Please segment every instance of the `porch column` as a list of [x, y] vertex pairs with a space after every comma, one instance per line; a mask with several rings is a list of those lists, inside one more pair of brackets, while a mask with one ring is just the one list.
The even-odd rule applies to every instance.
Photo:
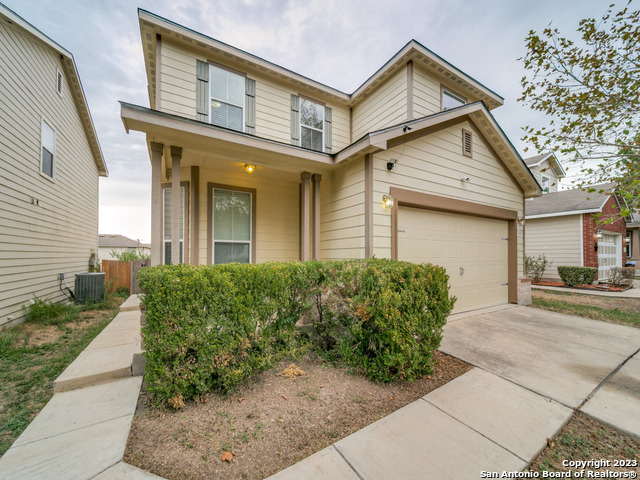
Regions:
[[191, 216], [190, 227], [191, 229], [190, 236], [191, 245], [189, 258], [192, 265], [199, 265], [199, 200], [199, 166], [191, 166], [190, 201]]
[[162, 234], [162, 227], [163, 223], [162, 219], [163, 209], [161, 180], [162, 174], [162, 158], [164, 145], [156, 142], [150, 142], [151, 156], [151, 177], [152, 175], [151, 184], [151, 265], [158, 265], [162, 264], [162, 247], [163, 243]]
[[311, 176], [310, 172], [301, 172], [301, 202], [300, 209], [301, 207], [300, 224], [300, 239], [301, 243], [300, 250], [300, 261], [306, 261], [310, 259], [310, 248], [309, 244], [310, 240], [310, 224], [309, 220], [310, 198], [310, 182]]
[[171, 146], [172, 170], [172, 180], [171, 184], [172, 198], [171, 245], [171, 263], [175, 265], [180, 263], [180, 165], [182, 153], [182, 147]]
[[312, 244], [313, 246], [312, 259], [320, 259], [320, 190], [321, 174], [312, 174], [313, 190], [313, 215], [312, 219], [313, 223], [313, 237]]

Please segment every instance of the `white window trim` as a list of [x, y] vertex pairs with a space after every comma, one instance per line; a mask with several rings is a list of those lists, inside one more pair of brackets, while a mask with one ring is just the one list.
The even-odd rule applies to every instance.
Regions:
[[441, 111], [444, 111], [449, 110], [444, 108], [444, 99], [445, 95], [448, 95], [453, 98], [463, 103], [463, 105], [469, 104], [466, 98], [462, 96], [443, 86], [441, 88]]
[[[162, 187], [162, 254], [162, 266], [167, 264], [165, 243], [172, 240], [165, 239], [165, 199], [166, 193], [172, 186], [168, 186], [166, 187]], [[184, 209], [183, 212], [183, 223], [182, 236], [179, 241], [182, 246], [182, 263], [184, 263], [185, 257], [185, 248], [184, 241], [187, 225], [187, 204], [188, 194], [186, 185], [180, 185], [181, 189], [184, 189], [183, 200]]]
[[[551, 193], [550, 189], [551, 185], [551, 181], [549, 177], [542, 175], [541, 176], [541, 182], [542, 192], [545, 193]], [[547, 183], [546, 192], [544, 186], [544, 185], [546, 179]]]
[[627, 231], [625, 234], [625, 251], [627, 254], [627, 260], [628, 260], [633, 257], [632, 256], [633, 251], [632, 249], [633, 239], [633, 235], [631, 231]]
[[227, 101], [216, 99], [211, 95], [212, 76], [213, 68], [217, 68], [238, 76], [243, 78], [244, 83], [246, 81], [246, 77], [237, 72], [219, 65], [214, 65], [209, 62], [209, 74], [208, 95], [209, 99], [208, 103], [209, 115], [209, 124], [219, 126], [213, 123], [213, 116], [211, 111], [212, 105], [211, 105], [214, 100], [224, 104], [242, 108], [242, 113], [241, 130], [237, 130], [220, 126], [222, 128], [228, 128], [231, 130], [245, 132], [246, 126], [246, 82], [243, 87], [242, 105], [238, 105]]
[[253, 217], [254, 213], [253, 208], [253, 193], [241, 190], [234, 190], [231, 188], [213, 187], [212, 194], [212, 206], [210, 215], [214, 216], [215, 208], [215, 194], [216, 190], [224, 190], [232, 192], [245, 193], [249, 194], [250, 215], [249, 218], [249, 229], [250, 237], [248, 241], [230, 240], [216, 240], [215, 235], [215, 220], [212, 216], [211, 227], [211, 260], [212, 264], [216, 265], [215, 256], [215, 247], [216, 243], [228, 243], [230, 244], [245, 243], [249, 246], [249, 257], [248, 262], [249, 264], [253, 263], [252, 251], [254, 234], [253, 229]]
[[[41, 138], [39, 154], [40, 161], [39, 170], [40, 175], [50, 181], [55, 183], [56, 176], [57, 164], [56, 141], [57, 137], [57, 133], [56, 129], [52, 126], [50, 122], [43, 117], [41, 117]], [[52, 163], [52, 176], [50, 176], [43, 171], [43, 152], [44, 146], [43, 137], [43, 133], [44, 123], [53, 131], [54, 135], [54, 147]]]
[[[299, 132], [300, 144], [303, 148], [307, 148], [311, 150], [316, 151], [325, 152], [325, 118], [324, 105], [311, 99], [305, 97], [299, 96], [300, 106], [299, 112], [300, 114], [300, 128]], [[322, 130], [315, 127], [303, 124], [301, 111], [302, 109], [301, 105], [303, 101], [310, 102], [320, 107], [322, 111], [322, 123], [323, 127]], [[321, 150], [314, 150], [309, 147], [304, 147], [302, 144], [302, 128], [304, 127], [321, 133]]]

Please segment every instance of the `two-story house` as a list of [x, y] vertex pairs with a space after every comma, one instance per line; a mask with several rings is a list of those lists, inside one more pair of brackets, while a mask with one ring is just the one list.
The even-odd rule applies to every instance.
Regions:
[[152, 264], [187, 262], [192, 264], [379, 257], [439, 264], [447, 268], [458, 311], [518, 301], [519, 278], [523, 276], [523, 245], [522, 222], [525, 198], [540, 195], [540, 187], [490, 112], [504, 103], [503, 98], [415, 41], [411, 41], [350, 95], [141, 9], [139, 20], [149, 92], [150, 108], [121, 102], [121, 116], [126, 129], [145, 132], [152, 168]]
[[0, 4], [0, 326], [8, 326], [23, 319], [23, 309], [36, 296], [45, 300], [57, 301], [66, 299], [63, 289], [67, 281], [73, 289], [75, 274], [88, 271], [91, 256], [98, 252], [98, 178], [108, 174], [73, 57], [70, 53], [9, 9]]

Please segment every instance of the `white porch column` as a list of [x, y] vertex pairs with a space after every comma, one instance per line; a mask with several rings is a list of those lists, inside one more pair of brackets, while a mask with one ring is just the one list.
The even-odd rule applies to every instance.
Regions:
[[151, 184], [151, 265], [162, 265], [163, 231], [162, 233], [163, 219], [163, 213], [162, 190], [161, 180], [162, 174], [162, 158], [164, 145], [156, 142], [150, 142], [151, 156], [152, 175]]
[[171, 146], [172, 170], [172, 193], [171, 250], [171, 263], [175, 265], [180, 263], [180, 191], [180, 165], [182, 153], [182, 147]]
[[301, 210], [300, 219], [300, 261], [306, 261], [310, 259], [310, 223], [309, 219], [310, 201], [310, 182], [311, 176], [310, 172], [302, 172], [300, 177], [301, 179], [301, 202], [300, 206]]
[[313, 259], [320, 259], [320, 190], [321, 174], [312, 174], [313, 190], [313, 200], [312, 204], [313, 214], [312, 218], [313, 228], [313, 235], [312, 244], [313, 248], [312, 255]]

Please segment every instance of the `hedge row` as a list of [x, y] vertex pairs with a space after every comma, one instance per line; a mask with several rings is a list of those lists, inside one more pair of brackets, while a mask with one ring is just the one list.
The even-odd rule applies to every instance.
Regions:
[[592, 284], [595, 279], [598, 272], [597, 268], [588, 267], [566, 266], [558, 266], [557, 269], [559, 275], [564, 285], [569, 286], [588, 285]]
[[256, 265], [236, 264], [197, 267], [184, 265], [145, 268], [138, 274], [146, 317], [143, 333], [147, 359], [146, 382], [149, 390], [160, 401], [178, 397], [191, 398], [212, 390], [227, 392], [255, 372], [268, 368], [283, 357], [296, 354], [310, 342], [294, 325], [305, 314], [311, 315], [315, 332], [313, 336], [316, 346], [329, 355], [357, 368], [370, 378], [379, 381], [414, 378], [430, 373], [432, 353], [440, 344], [443, 327], [455, 301], [448, 293], [448, 277], [443, 268], [388, 260], [371, 259], [358, 261], [269, 263]]

